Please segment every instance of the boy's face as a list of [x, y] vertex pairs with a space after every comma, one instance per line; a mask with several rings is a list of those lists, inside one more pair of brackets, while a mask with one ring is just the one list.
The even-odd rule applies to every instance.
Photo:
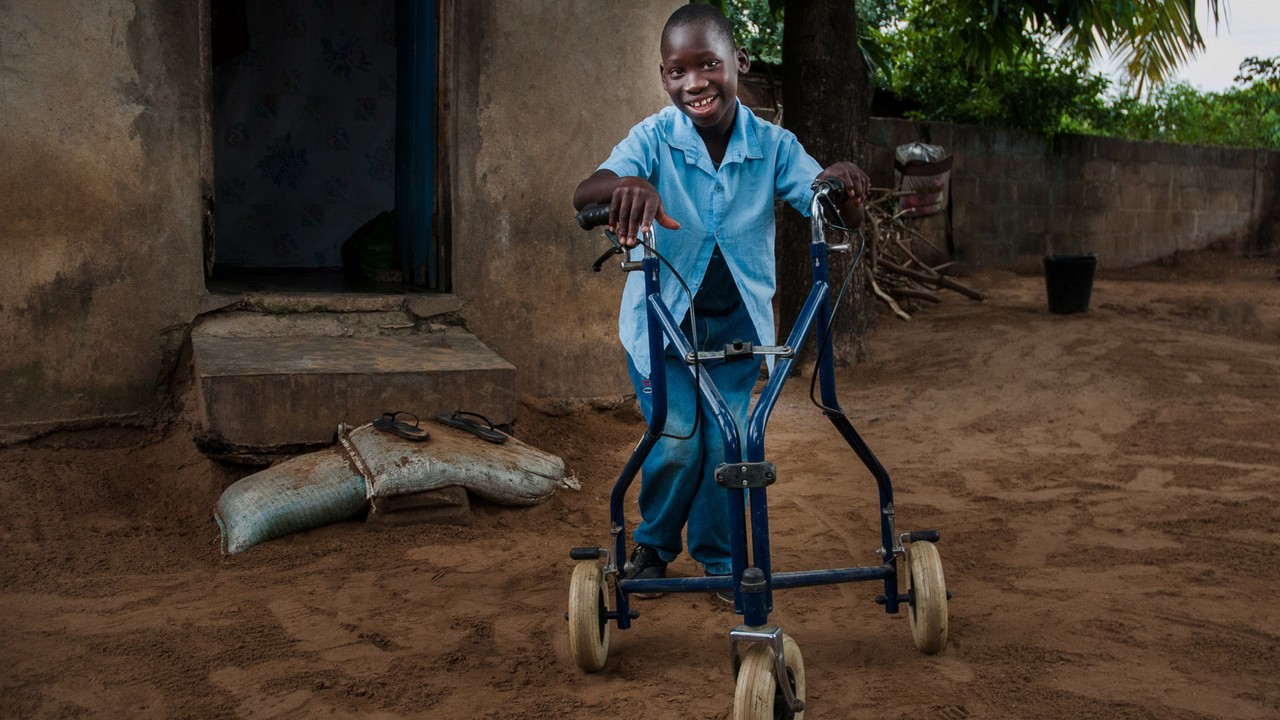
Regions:
[[711, 129], [727, 133], [734, 122], [734, 111], [737, 94], [737, 77], [740, 72], [745, 73], [749, 67], [749, 61], [745, 51], [734, 47], [731, 42], [704, 22], [670, 28], [661, 43], [662, 62], [660, 67], [663, 86], [676, 106], [701, 129]]

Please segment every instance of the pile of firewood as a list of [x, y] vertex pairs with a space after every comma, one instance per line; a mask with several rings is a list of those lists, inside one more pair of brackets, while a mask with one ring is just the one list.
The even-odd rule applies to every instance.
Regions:
[[947, 274], [953, 262], [931, 265], [919, 258], [913, 247], [930, 247], [938, 257], [946, 255], [917, 230], [899, 207], [899, 198], [911, 192], [873, 188], [865, 208], [863, 231], [868, 247], [862, 265], [868, 286], [875, 297], [886, 304], [897, 317], [907, 320], [926, 303], [941, 303], [940, 290], [952, 290], [978, 302], [984, 299], [985, 294], [963, 284]]

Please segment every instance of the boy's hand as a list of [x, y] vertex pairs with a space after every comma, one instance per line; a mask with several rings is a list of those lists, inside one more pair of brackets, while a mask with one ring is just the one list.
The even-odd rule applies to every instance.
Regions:
[[637, 177], [620, 178], [611, 195], [610, 204], [609, 229], [616, 233], [621, 244], [628, 248], [636, 246], [643, 231], [651, 230], [654, 221], [668, 229], [675, 230], [680, 228], [680, 224], [665, 213], [657, 191], [648, 181]]
[[870, 186], [870, 180], [866, 173], [852, 162], [842, 161], [833, 164], [821, 172], [816, 179], [821, 180], [832, 178], [839, 179], [843, 184], [848, 195], [848, 199], [859, 205], [863, 203], [869, 194]]
[[842, 161], [831, 165], [819, 174], [818, 180], [833, 178], [840, 180], [846, 189], [847, 197], [837, 208], [844, 227], [855, 228], [862, 224], [864, 213], [863, 205], [869, 194], [870, 188], [870, 180], [866, 173], [853, 163]]

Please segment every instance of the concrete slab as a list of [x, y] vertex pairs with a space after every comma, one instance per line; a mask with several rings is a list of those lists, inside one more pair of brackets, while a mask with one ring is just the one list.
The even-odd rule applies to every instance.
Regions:
[[245, 311], [222, 312], [203, 319], [193, 331], [193, 337], [219, 336], [224, 337], [277, 337], [292, 336], [329, 337], [382, 336], [417, 336], [413, 341], [434, 339], [435, 333], [419, 329], [422, 324], [402, 308], [392, 311], [384, 311], [353, 313], [331, 312], [314, 312], [266, 314]]
[[[410, 411], [424, 418], [461, 408], [488, 416], [498, 423], [514, 419], [517, 404], [514, 367], [470, 334], [458, 328], [405, 335], [249, 335], [227, 331], [225, 325], [218, 331], [192, 333], [193, 361], [199, 392], [199, 407], [203, 426], [198, 440], [214, 453], [243, 459], [332, 443], [339, 422], [359, 426], [388, 411]], [[385, 316], [375, 312], [370, 323], [385, 322]]]

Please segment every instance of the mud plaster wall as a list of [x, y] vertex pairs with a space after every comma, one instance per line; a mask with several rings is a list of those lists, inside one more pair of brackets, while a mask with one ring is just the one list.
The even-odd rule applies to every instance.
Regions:
[[457, 3], [452, 25], [454, 69], [451, 128], [453, 271], [454, 291], [463, 301], [468, 328], [517, 367], [520, 391], [537, 396], [584, 397], [615, 395], [628, 389], [624, 355], [617, 340], [617, 308], [625, 278], [615, 270], [592, 274], [589, 265], [607, 246], [600, 234], [580, 231], [573, 220], [572, 193], [635, 123], [669, 103], [659, 84], [658, 40], [667, 15], [683, 2], [603, 3], [581, 0], [552, 3], [489, 1]]
[[0, 272], [0, 442], [61, 423], [145, 420], [160, 409], [174, 356], [204, 293], [201, 264], [201, 182], [200, 33], [201, 3], [151, 1], [75, 3], [64, 0], [10, 0], [0, 4], [0, 249], [4, 258]]
[[[1280, 153], [1270, 151], [1168, 144], [1083, 136], [1060, 136], [1051, 143], [1044, 136], [1028, 132], [946, 124], [877, 119], [872, 121], [873, 178], [880, 187], [893, 183], [893, 149], [899, 144], [920, 140], [944, 146], [955, 155], [950, 187], [953, 255], [973, 265], [1037, 272], [1046, 253], [1097, 252], [1100, 264], [1117, 269], [1224, 242], [1258, 250], [1277, 246], [1274, 200], [1280, 183]], [[926, 219], [926, 229], [945, 248], [945, 223]]]

